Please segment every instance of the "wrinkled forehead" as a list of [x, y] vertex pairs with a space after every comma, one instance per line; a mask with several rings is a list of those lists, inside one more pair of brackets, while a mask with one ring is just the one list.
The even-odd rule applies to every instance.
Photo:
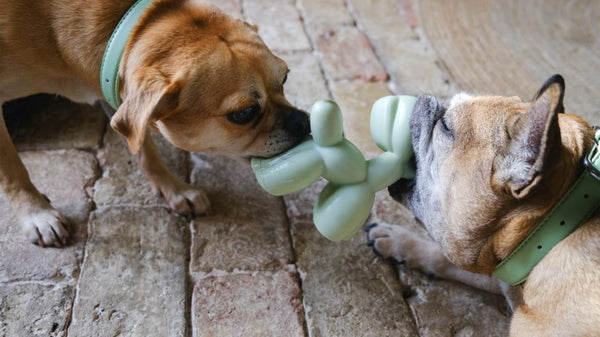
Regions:
[[[203, 60], [194, 65], [184, 87], [184, 96], [186, 106], [195, 106], [202, 105], [216, 113], [220, 111], [239, 109], [244, 106], [249, 106], [269, 96], [274, 90], [278, 91], [282, 89], [283, 80], [288, 70], [285, 62], [271, 53], [263, 44], [253, 45], [243, 41], [233, 45], [220, 45], [209, 51], [210, 55], [206, 55]], [[211, 102], [207, 102], [207, 97], [211, 97]]]
[[262, 41], [257, 35], [255, 39], [238, 40], [228, 44], [230, 50], [234, 57], [238, 62], [238, 66], [248, 71], [259, 71], [265, 74], [283, 77], [288, 72], [287, 63], [275, 55]]
[[454, 95], [450, 100], [448, 105], [448, 109], [451, 109], [463, 104], [471, 102], [476, 102], [478, 105], [492, 107], [498, 107], [503, 105], [508, 106], [512, 106], [519, 105], [527, 103], [518, 96], [478, 96], [474, 95], [465, 92], [461, 92]]
[[496, 133], [504, 133], [504, 130], [514, 122], [515, 117], [527, 111], [529, 104], [518, 97], [488, 96], [473, 96], [465, 94], [460, 94], [453, 97], [449, 104], [447, 115], [451, 120], [456, 129], [459, 134], [457, 138], [466, 142], [482, 141], [486, 142], [489, 141], [496, 142]]
[[473, 118], [481, 117], [482, 118], [488, 118], [507, 114], [520, 113], [525, 111], [529, 105], [529, 103], [516, 96], [509, 97], [499, 96], [473, 96], [465, 93], [461, 93], [452, 97], [449, 104], [448, 109], [453, 115], [459, 113], [472, 115]]

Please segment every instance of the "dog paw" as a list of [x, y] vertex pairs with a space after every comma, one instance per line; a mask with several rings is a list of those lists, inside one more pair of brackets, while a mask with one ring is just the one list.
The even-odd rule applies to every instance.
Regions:
[[374, 223], [367, 226], [365, 230], [367, 233], [367, 245], [372, 247], [373, 251], [378, 255], [384, 258], [389, 258], [394, 260], [399, 263], [405, 263], [407, 259], [411, 255], [410, 251], [414, 246], [417, 240], [416, 235], [400, 226], [394, 226], [387, 224], [382, 224]]
[[381, 257], [395, 260], [398, 263], [404, 264], [410, 268], [419, 269], [427, 273], [435, 273], [435, 266], [431, 265], [440, 254], [443, 259], [445, 259], [435, 242], [423, 238], [417, 234], [412, 232], [404, 227], [386, 224], [370, 224], [364, 229], [367, 233], [367, 245], [371, 246], [374, 252]]
[[194, 215], [205, 215], [210, 213], [210, 201], [204, 192], [194, 187], [182, 182], [177, 181], [156, 188], [158, 192], [162, 196], [173, 211], [188, 218]]
[[50, 209], [46, 210], [40, 210], [26, 215], [21, 218], [24, 227], [25, 233], [29, 241], [42, 247], [48, 247], [52, 246], [57, 247], [62, 247], [66, 245], [69, 234], [67, 225], [68, 223], [64, 216], [54, 209]]

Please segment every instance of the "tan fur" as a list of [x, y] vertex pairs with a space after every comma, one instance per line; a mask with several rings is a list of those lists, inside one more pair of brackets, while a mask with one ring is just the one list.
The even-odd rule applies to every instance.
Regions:
[[[507, 257], [562, 197], [582, 171], [582, 157], [591, 149], [593, 131], [580, 117], [562, 113], [562, 79], [555, 76], [548, 81], [533, 101], [527, 102], [514, 97], [459, 97], [442, 116], [452, 132], [452, 140], [439, 138], [434, 128], [431, 146], [439, 158], [424, 164], [436, 167], [418, 167], [419, 171], [435, 171], [432, 175], [417, 175], [416, 191], [435, 194], [430, 199], [439, 202], [439, 209], [420, 209], [429, 203], [411, 201], [411, 191], [400, 199], [424, 220], [425, 226], [440, 246], [397, 227], [383, 224], [370, 229], [369, 238], [377, 252], [387, 257], [410, 261], [409, 265], [440, 276], [457, 280], [490, 291], [505, 293], [515, 311], [510, 336], [595, 336], [600, 330], [600, 215], [599, 211], [577, 230], [554, 247], [532, 271], [524, 285], [511, 288], [489, 276], [500, 261]], [[520, 161], [530, 147], [538, 151], [525, 166]], [[439, 152], [436, 143], [445, 143], [446, 153]], [[521, 143], [530, 136], [533, 140]]]
[[[284, 61], [272, 54], [259, 37], [254, 26], [228, 16], [202, 1], [156, 0], [146, 11], [133, 29], [120, 65], [120, 95], [123, 101], [111, 121], [111, 126], [125, 137], [133, 154], [139, 152], [140, 167], [156, 189], [175, 211], [186, 215], [206, 213], [210, 205], [204, 193], [176, 179], [164, 166], [147, 134], [151, 129], [159, 132], [175, 145], [187, 151], [218, 153], [243, 158], [274, 155], [296, 144], [308, 130], [305, 113], [294, 108], [284, 99], [283, 86], [288, 70]], [[42, 92], [59, 94], [77, 101], [92, 102], [101, 98], [99, 76], [102, 56], [112, 31], [134, 0], [85, 1], [81, 0], [12, 1], [0, 0], [0, 104], [8, 100]], [[0, 188], [7, 196], [22, 223], [30, 240], [41, 245], [64, 245], [68, 234], [65, 220], [33, 186], [10, 140], [2, 119], [0, 123]], [[232, 118], [249, 111], [252, 118], [240, 121]]]

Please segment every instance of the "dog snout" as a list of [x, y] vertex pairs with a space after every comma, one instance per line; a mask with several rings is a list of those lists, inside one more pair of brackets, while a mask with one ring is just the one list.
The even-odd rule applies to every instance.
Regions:
[[284, 126], [285, 130], [293, 136], [297, 138], [301, 138], [309, 134], [310, 130], [309, 116], [306, 112], [299, 110], [292, 110], [285, 122]]
[[437, 120], [443, 116], [445, 110], [442, 104], [434, 97], [425, 95], [418, 98], [414, 106], [410, 121], [410, 128], [414, 138], [419, 136], [424, 129], [428, 133], [432, 130]]
[[421, 124], [425, 121], [430, 120], [436, 120], [440, 118], [443, 113], [444, 109], [442, 104], [433, 96], [423, 95], [418, 98], [415, 104], [411, 120], [411, 128], [413, 123], [417, 124]]

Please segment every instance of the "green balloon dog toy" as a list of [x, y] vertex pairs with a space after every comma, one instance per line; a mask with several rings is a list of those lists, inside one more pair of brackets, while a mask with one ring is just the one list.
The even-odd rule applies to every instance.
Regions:
[[311, 108], [310, 123], [312, 135], [295, 147], [277, 156], [270, 158], [252, 158], [251, 164], [258, 181], [265, 190], [274, 195], [283, 195], [298, 191], [308, 186], [322, 176], [330, 182], [320, 194], [314, 208], [313, 217], [315, 225], [322, 235], [333, 241], [348, 240], [363, 226], [369, 215], [374, 202], [375, 192], [385, 188], [401, 178], [413, 179], [415, 172], [411, 160], [413, 154], [409, 122], [416, 98], [411, 96], [388, 96], [380, 99], [373, 105], [370, 120], [371, 134], [377, 145], [385, 152], [367, 161], [356, 146], [343, 137], [342, 114], [337, 104], [331, 101], [317, 101]]

